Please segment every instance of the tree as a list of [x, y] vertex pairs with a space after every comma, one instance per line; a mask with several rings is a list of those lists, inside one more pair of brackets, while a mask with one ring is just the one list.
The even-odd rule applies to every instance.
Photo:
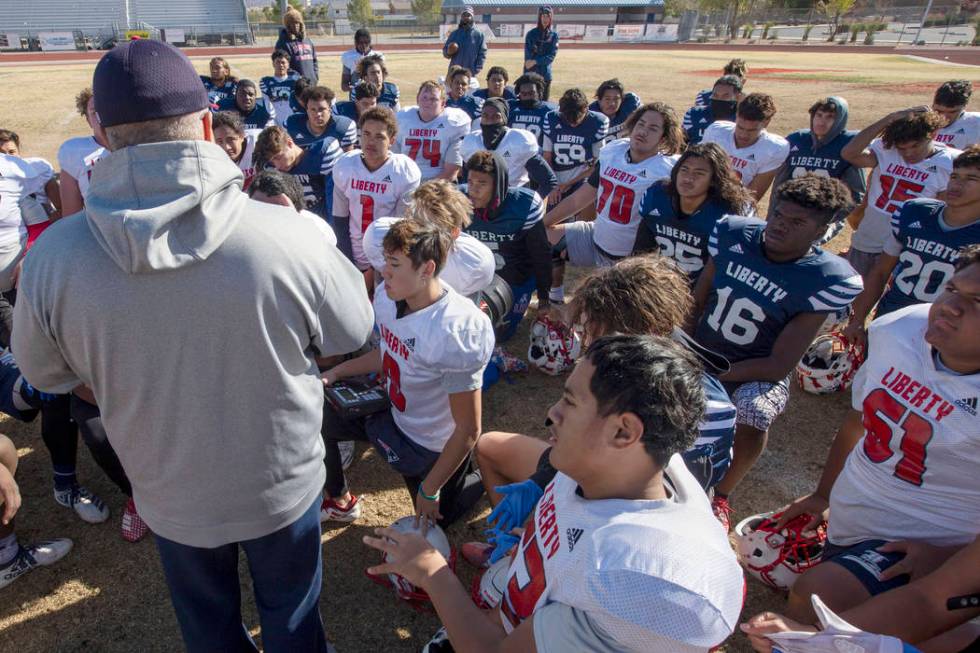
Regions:
[[376, 19], [371, 6], [370, 0], [348, 0], [347, 6], [348, 16], [353, 23], [363, 26], [369, 26], [373, 25]]
[[831, 33], [832, 37], [837, 34], [839, 22], [842, 16], [846, 15], [855, 6], [856, 0], [820, 0], [816, 6], [818, 10], [829, 18], [832, 24]]
[[739, 20], [746, 13], [756, 4], [756, 0], [701, 0], [700, 3], [701, 8], [707, 11], [728, 11], [728, 33], [730, 38], [737, 38], [738, 34]]
[[411, 7], [413, 13], [419, 22], [439, 22], [442, 6], [442, 0], [411, 0]]

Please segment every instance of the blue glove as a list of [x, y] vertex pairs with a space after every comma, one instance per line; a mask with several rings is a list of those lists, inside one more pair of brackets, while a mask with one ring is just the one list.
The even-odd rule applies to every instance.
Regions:
[[508, 532], [514, 528], [521, 527], [543, 494], [543, 490], [531, 479], [516, 483], [495, 487], [494, 490], [504, 496], [501, 501], [488, 516], [487, 521], [496, 529], [503, 532]]
[[520, 542], [520, 537], [516, 535], [496, 529], [491, 529], [487, 531], [488, 537], [488, 542], [494, 546], [494, 548], [491, 553], [489, 561], [491, 565], [497, 562], [508, 555], [511, 549]]

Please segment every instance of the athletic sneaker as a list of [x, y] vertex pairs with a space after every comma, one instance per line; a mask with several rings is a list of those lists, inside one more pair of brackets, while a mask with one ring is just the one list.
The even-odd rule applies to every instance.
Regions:
[[441, 627], [425, 646], [422, 648], [421, 653], [455, 653], [454, 649], [451, 644], [445, 627]]
[[352, 464], [355, 452], [355, 445], [354, 441], [338, 441], [338, 446], [342, 460], [342, 467], [345, 472]]
[[77, 485], [65, 490], [55, 489], [54, 494], [55, 499], [61, 506], [72, 508], [83, 521], [94, 524], [105, 522], [110, 517], [110, 511], [101, 499], [83, 486]]
[[716, 495], [712, 501], [712, 509], [715, 516], [722, 525], [726, 533], [731, 530], [731, 522], [733, 513], [733, 509], [730, 504], [727, 497], [720, 496]]
[[485, 569], [490, 566], [489, 559], [495, 547], [488, 543], [476, 541], [472, 541], [463, 543], [460, 549], [461, 554], [467, 563], [478, 569]]
[[351, 500], [345, 507], [333, 499], [324, 499], [321, 506], [320, 519], [321, 522], [328, 521], [343, 522], [348, 523], [357, 520], [361, 515], [361, 507], [357, 496], [351, 495]]
[[10, 584], [18, 577], [26, 573], [38, 565], [48, 566], [63, 558], [71, 549], [74, 543], [69, 539], [57, 539], [40, 542], [29, 546], [21, 546], [17, 554], [12, 561], [0, 569], [0, 589]]
[[132, 498], [127, 501], [122, 517], [121, 524], [121, 534], [124, 540], [133, 543], [137, 542], [143, 538], [149, 531], [148, 526], [138, 513]]

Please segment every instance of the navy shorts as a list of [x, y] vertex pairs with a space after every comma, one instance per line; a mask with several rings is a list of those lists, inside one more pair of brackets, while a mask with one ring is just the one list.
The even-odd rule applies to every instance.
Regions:
[[442, 452], [431, 451], [419, 445], [401, 431], [395, 423], [390, 410], [385, 410], [368, 416], [365, 423], [365, 431], [368, 439], [375, 449], [395, 471], [406, 477], [421, 477], [428, 473]]
[[884, 582], [880, 580], [881, 573], [905, 557], [905, 553], [895, 552], [881, 552], [876, 550], [885, 544], [886, 540], [866, 540], [857, 544], [844, 547], [827, 542], [824, 549], [823, 562], [836, 564], [845, 568], [860, 581], [872, 597], [882, 593], [908, 584], [911, 576], [904, 574]]

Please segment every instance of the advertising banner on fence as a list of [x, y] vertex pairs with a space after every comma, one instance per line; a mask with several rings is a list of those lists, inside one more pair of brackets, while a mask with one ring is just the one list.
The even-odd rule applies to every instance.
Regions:
[[20, 49], [21, 47], [20, 35], [15, 33], [0, 33], [0, 48], [11, 49]]
[[676, 42], [678, 39], [678, 24], [647, 24], [644, 40], [655, 42]]
[[38, 32], [38, 38], [41, 49], [45, 51], [53, 51], [76, 50], [75, 38], [72, 32]]
[[[490, 25], [483, 23], [479, 23], [474, 26], [483, 33], [487, 41], [492, 41], [495, 37], [495, 36]], [[458, 24], [440, 24], [440, 40], [445, 41], [451, 32], [458, 28]]]
[[606, 41], [608, 38], [608, 25], [589, 25], [586, 26], [584, 38], [587, 41]]
[[614, 26], [613, 41], [622, 42], [638, 41], [643, 39], [645, 29], [645, 25], [641, 24], [618, 24]]
[[499, 37], [508, 38], [522, 37], [524, 34], [524, 26], [521, 24], [502, 24], [498, 26]]
[[560, 38], [563, 41], [575, 41], [584, 39], [586, 26], [583, 24], [559, 24], [556, 28]]
[[163, 32], [165, 41], [172, 44], [181, 43], [186, 43], [186, 38], [185, 31], [182, 29], [178, 29], [166, 28]]

